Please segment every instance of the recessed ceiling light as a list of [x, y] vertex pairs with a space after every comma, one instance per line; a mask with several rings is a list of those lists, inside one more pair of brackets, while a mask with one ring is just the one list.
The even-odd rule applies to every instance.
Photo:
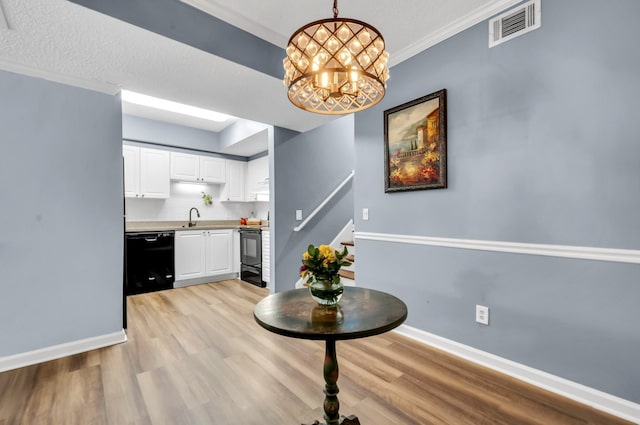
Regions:
[[194, 117], [217, 122], [223, 122], [230, 118], [230, 116], [217, 112], [176, 102], [150, 96], [126, 90], [122, 90], [121, 95], [122, 101], [130, 103], [149, 107]]

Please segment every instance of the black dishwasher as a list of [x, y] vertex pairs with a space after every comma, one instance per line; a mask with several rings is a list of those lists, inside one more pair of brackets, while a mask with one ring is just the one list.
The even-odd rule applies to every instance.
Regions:
[[174, 232], [169, 230], [164, 232], [126, 232], [125, 256], [126, 262], [125, 266], [126, 274], [126, 294], [131, 295], [173, 288], [174, 280]]

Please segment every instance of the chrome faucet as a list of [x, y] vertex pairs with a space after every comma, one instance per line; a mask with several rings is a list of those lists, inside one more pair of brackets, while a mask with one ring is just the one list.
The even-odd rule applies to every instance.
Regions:
[[198, 218], [200, 218], [200, 214], [197, 208], [196, 207], [192, 207], [189, 211], [189, 220], [188, 227], [194, 227], [197, 223], [192, 221], [192, 214], [193, 210], [195, 210]]

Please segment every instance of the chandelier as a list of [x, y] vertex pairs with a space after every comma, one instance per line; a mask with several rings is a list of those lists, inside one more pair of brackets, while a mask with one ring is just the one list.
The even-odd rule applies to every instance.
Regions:
[[338, 18], [337, 0], [333, 2], [333, 19], [324, 19], [307, 24], [295, 32], [289, 40], [283, 64], [285, 72], [284, 83], [288, 90], [288, 98], [295, 106], [308, 111], [323, 114], [345, 114], [366, 109], [376, 104], [383, 98], [389, 73], [387, 64], [389, 55], [385, 50], [384, 40], [379, 31], [370, 25], [361, 21], [345, 18]]

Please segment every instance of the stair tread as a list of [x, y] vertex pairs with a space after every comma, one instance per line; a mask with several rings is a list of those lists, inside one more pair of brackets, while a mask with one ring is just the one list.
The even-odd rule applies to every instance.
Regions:
[[353, 271], [341, 269], [340, 271], [339, 269], [338, 275], [344, 278], [348, 279], [355, 280], [355, 272]]
[[352, 264], [355, 260], [355, 259], [354, 255], [349, 255], [343, 258], [346, 259], [344, 260], [351, 262]]
[[345, 241], [341, 242], [342, 245], [347, 246], [354, 246], [354, 241]]

